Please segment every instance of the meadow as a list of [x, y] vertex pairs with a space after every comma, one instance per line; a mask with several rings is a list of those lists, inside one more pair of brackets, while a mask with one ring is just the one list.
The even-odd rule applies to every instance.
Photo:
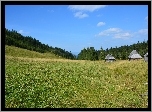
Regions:
[[[34, 57], [30, 54], [26, 57], [27, 56], [16, 54], [20, 56], [15, 56], [15, 48], [7, 46], [6, 48], [5, 61], [5, 104], [6, 108], [148, 108], [148, 96], [143, 94], [148, 91], [148, 85], [144, 84], [148, 82], [148, 64], [142, 60], [134, 61], [123, 60], [119, 60], [115, 62], [109, 63], [102, 61], [94, 61], [76, 60], [58, 59], [52, 58], [49, 56], [39, 57], [39, 55]], [[24, 53], [27, 55], [27, 51]]]

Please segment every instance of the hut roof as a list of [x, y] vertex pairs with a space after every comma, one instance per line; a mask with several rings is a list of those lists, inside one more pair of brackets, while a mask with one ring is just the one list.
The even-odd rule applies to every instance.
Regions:
[[128, 57], [131, 58], [143, 58], [139, 55], [141, 54], [137, 54], [139, 53], [135, 50], [133, 50]]
[[106, 59], [115, 59], [112, 55], [108, 54], [105, 58]]
[[110, 55], [108, 54], [105, 58], [105, 59], [109, 59]]
[[138, 54], [134, 54], [129, 57], [134, 59], [135, 58], [143, 58]]
[[144, 57], [148, 57], [148, 51], [144, 56]]

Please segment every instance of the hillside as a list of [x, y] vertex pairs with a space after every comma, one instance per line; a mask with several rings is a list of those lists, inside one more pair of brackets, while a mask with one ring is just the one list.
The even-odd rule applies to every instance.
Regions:
[[129, 61], [125, 60], [119, 60], [115, 62], [111, 63], [105, 63], [103, 60], [101, 61], [77, 60], [63, 59], [51, 53], [41, 53], [20, 48], [12, 46], [5, 45], [5, 94], [5, 104], [6, 108], [148, 108], [148, 97], [146, 93], [148, 90], [148, 85], [146, 84], [148, 81], [148, 67], [147, 63], [142, 60]]
[[46, 45], [40, 42], [34, 38], [33, 38], [30, 36], [24, 36], [19, 33], [16, 31], [12, 29], [12, 31], [9, 30], [5, 28], [5, 45], [15, 46], [21, 48], [23, 48], [29, 50], [38, 52], [42, 53], [46, 53], [49, 52], [64, 58], [71, 59], [75, 59], [75, 57], [71, 52], [71, 51], [69, 52], [64, 49], [56, 47], [51, 47], [53, 46]]
[[18, 48], [19, 47], [5, 45], [5, 56], [21, 57], [22, 57], [26, 58], [24, 57], [33, 58], [42, 58], [57, 59], [65, 59], [61, 57], [49, 52], [47, 53], [41, 53], [34, 51], [26, 50], [28, 49]]

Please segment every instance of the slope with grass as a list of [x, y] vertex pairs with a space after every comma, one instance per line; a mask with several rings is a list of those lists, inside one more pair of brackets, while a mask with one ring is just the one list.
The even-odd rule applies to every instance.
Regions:
[[57, 59], [63, 59], [63, 58], [54, 54], [49, 52], [47, 53], [41, 53], [33, 51], [32, 51], [25, 49], [20, 48], [12, 46], [5, 45], [5, 55], [10, 56], [17, 57], [21, 57], [36, 58], [42, 58]]
[[[70, 108], [74, 107], [81, 108], [87, 108], [91, 107], [98, 108], [125, 108], [146, 108], [148, 102], [147, 95], [143, 96], [141, 95], [148, 91], [147, 87], [148, 86], [144, 84], [148, 81], [148, 68], [147, 64], [143, 61], [118, 61], [111, 63], [106, 63], [103, 61], [88, 61], [74, 60], [58, 59], [38, 58], [27, 58], [31, 56], [30, 52], [23, 54], [25, 55], [20, 54], [12, 53], [11, 52], [12, 57], [6, 56], [5, 69], [6, 67], [5, 79], [6, 77], [5, 90], [5, 106], [8, 108]], [[10, 54], [7, 50], [6, 55]], [[24, 57], [15, 57], [17, 56], [26, 56]], [[19, 52], [21, 49], [16, 50]]]

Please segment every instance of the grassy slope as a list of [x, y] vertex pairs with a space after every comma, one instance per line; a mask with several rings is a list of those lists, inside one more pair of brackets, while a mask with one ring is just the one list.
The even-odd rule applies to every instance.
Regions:
[[147, 96], [140, 96], [147, 91], [147, 85], [143, 84], [146, 83], [148, 79], [148, 68], [147, 64], [143, 60], [139, 61], [118, 61], [111, 63], [106, 63], [103, 61], [85, 61], [75, 60], [57, 59], [53, 59], [41, 58], [43, 59], [35, 58], [24, 58], [22, 57], [18, 58], [6, 56], [6, 62], [5, 66], [6, 70], [6, 88], [5, 92], [6, 103], [6, 107], [21, 107], [21, 108], [25, 107], [46, 108], [44, 107], [56, 108], [60, 108], [75, 107], [79, 108], [88, 107], [102, 108], [119, 107], [128, 107], [132, 108], [137, 107], [147, 107]]
[[51, 58], [56, 59], [64, 59], [60, 57], [59, 57], [52, 53], [41, 53], [33, 51], [32, 51], [25, 49], [20, 48], [12, 46], [5, 45], [5, 55], [10, 56], [17, 57], [21, 57], [36, 58], [48, 58], [53, 59]]

